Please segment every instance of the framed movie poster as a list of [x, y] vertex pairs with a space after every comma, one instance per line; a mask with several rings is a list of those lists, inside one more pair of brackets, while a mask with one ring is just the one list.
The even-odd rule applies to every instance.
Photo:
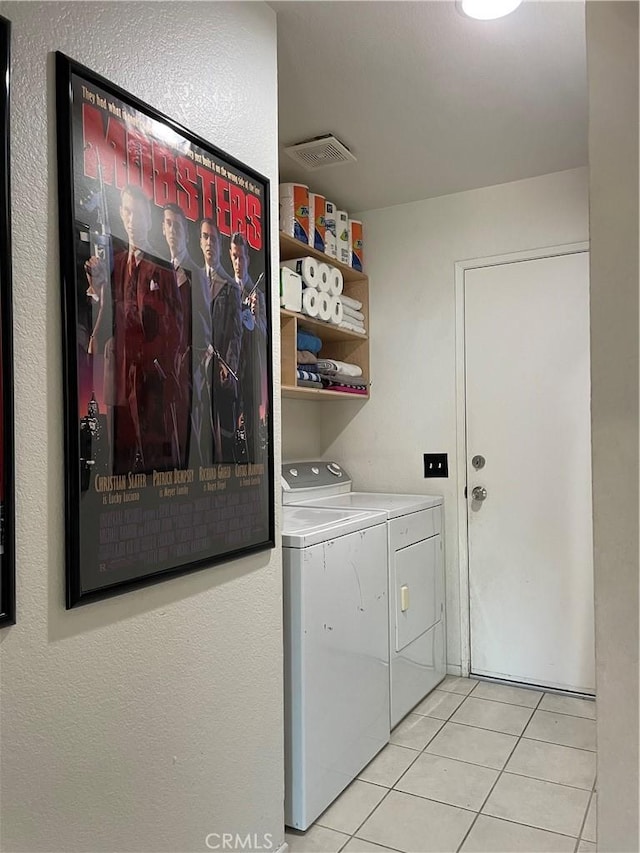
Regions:
[[62, 272], [66, 416], [67, 607], [274, 546], [271, 326], [270, 305], [269, 180], [61, 53], [56, 54], [61, 262]]
[[15, 620], [14, 490], [13, 409], [12, 302], [11, 251], [9, 131], [10, 28], [10, 22], [0, 17], [0, 121], [1, 125], [0, 236], [0, 626], [14, 624]]

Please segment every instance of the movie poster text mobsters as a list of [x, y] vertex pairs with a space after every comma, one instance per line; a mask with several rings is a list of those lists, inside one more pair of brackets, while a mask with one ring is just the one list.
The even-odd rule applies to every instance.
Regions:
[[57, 54], [61, 251], [66, 372], [67, 554], [67, 606], [254, 551], [273, 546], [272, 397], [268, 180], [102, 79]]

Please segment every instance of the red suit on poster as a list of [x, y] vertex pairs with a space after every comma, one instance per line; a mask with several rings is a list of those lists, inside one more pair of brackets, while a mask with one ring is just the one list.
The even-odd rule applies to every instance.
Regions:
[[184, 396], [180, 394], [178, 379], [180, 346], [183, 334], [183, 311], [175, 273], [151, 254], [147, 238], [151, 223], [149, 201], [140, 188], [129, 186], [122, 191], [120, 213], [129, 241], [128, 249], [115, 255], [110, 289], [103, 260], [94, 257], [85, 265], [90, 286], [98, 296], [100, 305], [88, 350], [95, 355], [104, 348], [104, 400], [106, 404], [111, 443], [112, 473], [142, 472], [183, 466], [186, 457], [185, 436], [179, 425], [185, 420]]

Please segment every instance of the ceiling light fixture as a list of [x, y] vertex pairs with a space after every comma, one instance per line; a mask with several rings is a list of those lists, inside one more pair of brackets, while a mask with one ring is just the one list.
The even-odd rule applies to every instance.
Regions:
[[458, 4], [459, 9], [467, 16], [475, 19], [484, 20], [490, 20], [499, 18], [507, 15], [512, 12], [521, 4], [522, 0], [461, 0]]

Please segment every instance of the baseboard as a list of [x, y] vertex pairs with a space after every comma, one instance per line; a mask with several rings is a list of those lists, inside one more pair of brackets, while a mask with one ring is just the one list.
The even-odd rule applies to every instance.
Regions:
[[448, 663], [446, 667], [447, 674], [457, 676], [461, 676], [461, 665], [450, 664]]

